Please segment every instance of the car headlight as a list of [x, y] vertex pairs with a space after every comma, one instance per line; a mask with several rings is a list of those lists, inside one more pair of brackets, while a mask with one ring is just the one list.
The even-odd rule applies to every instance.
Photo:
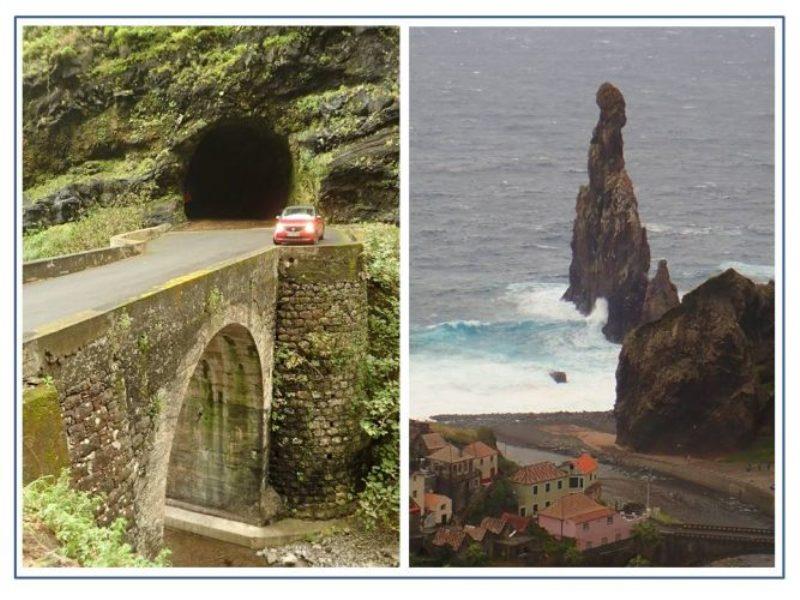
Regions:
[[285, 230], [285, 226], [281, 223], [277, 223], [275, 229], [276, 233], [280, 233], [284, 231]]
[[304, 228], [306, 233], [313, 233], [314, 231], [314, 226], [313, 222], [308, 222], [305, 226]]

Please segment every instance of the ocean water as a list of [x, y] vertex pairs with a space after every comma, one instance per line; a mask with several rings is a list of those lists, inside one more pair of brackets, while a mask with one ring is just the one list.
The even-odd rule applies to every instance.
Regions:
[[[606, 80], [618, 86], [626, 97], [628, 122], [623, 131], [627, 169], [635, 185], [641, 217], [648, 229], [653, 270], [658, 259], [667, 257], [672, 277], [682, 294], [730, 266], [760, 281], [774, 276], [774, 60], [772, 31], [762, 28], [463, 28], [424, 28], [411, 32], [411, 415], [419, 418], [444, 413], [523, 412], [611, 409], [614, 401], [614, 377], [619, 347], [606, 341], [600, 331], [606, 316], [603, 303], [587, 318], [559, 299], [568, 285], [571, 229], [578, 186], [587, 182], [586, 154], [598, 113], [594, 98], [597, 87]], [[569, 383], [558, 385], [548, 375], [549, 370], [567, 371]]]

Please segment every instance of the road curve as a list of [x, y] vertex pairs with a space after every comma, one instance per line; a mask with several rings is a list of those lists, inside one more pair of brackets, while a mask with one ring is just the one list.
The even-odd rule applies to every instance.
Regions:
[[[175, 278], [273, 245], [271, 228], [251, 228], [247, 229], [232, 229], [176, 230], [150, 241], [142, 254], [109, 264], [66, 275], [24, 284], [22, 290], [23, 340], [44, 326], [87, 311], [100, 312], [111, 309], [127, 300], [142, 294]], [[322, 245], [334, 245], [349, 242], [347, 236], [334, 229], [328, 229]]]

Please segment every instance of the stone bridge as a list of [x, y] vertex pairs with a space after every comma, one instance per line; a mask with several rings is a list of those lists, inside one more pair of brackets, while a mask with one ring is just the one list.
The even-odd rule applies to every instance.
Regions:
[[[124, 288], [123, 277], [147, 260], [148, 253], [87, 271], [24, 286], [23, 384], [23, 471], [25, 480], [69, 465], [74, 486], [102, 496], [101, 522], [126, 517], [137, 549], [150, 555], [161, 546], [166, 503], [253, 524], [263, 524], [280, 515], [319, 519], [351, 513], [366, 441], [358, 425], [367, 332], [366, 291], [360, 244], [342, 240], [336, 244], [311, 247], [276, 248], [262, 243], [255, 249], [162, 282], [107, 306], [91, 299]], [[47, 313], [50, 304], [71, 306], [75, 295], [91, 309], [63, 309], [69, 313], [54, 320], [35, 316]], [[68, 278], [75, 278], [74, 295], [68, 292]], [[91, 286], [79, 283], [88, 276]]]

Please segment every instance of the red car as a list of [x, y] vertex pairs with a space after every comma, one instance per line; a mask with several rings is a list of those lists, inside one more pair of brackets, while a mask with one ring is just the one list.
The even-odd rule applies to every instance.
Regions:
[[325, 225], [322, 216], [318, 214], [315, 208], [309, 205], [288, 206], [278, 217], [273, 236], [273, 242], [277, 245], [289, 243], [308, 243], [315, 244], [324, 239]]

